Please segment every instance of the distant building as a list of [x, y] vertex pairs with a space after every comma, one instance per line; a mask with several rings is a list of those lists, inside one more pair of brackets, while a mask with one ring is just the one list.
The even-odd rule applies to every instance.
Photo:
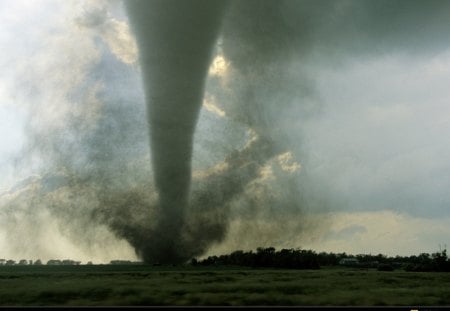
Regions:
[[24, 259], [23, 259], [21, 260], [20, 260], [18, 264], [21, 265], [28, 265], [28, 260]]
[[80, 265], [81, 262], [80, 261], [76, 261], [68, 259], [62, 260], [56, 260], [52, 259], [47, 262], [47, 265]]
[[355, 266], [359, 265], [359, 261], [355, 258], [344, 258], [339, 261], [339, 265], [350, 266]]
[[112, 265], [138, 265], [143, 264], [142, 262], [138, 261], [122, 260], [111, 260], [109, 264]]
[[78, 265], [82, 262], [78, 261], [76, 261], [67, 259], [62, 261], [62, 265]]
[[6, 261], [5, 259], [0, 259], [0, 265], [5, 265]]
[[5, 265], [9, 265], [7, 266], [11, 265], [15, 265], [15, 261], [13, 260], [7, 260], [5, 264]]
[[56, 260], [52, 259], [48, 261], [47, 264], [48, 265], [61, 265], [61, 260]]

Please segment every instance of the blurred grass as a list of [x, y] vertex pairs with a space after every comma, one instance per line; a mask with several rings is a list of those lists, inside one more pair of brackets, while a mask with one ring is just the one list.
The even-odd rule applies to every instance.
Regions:
[[173, 267], [95, 265], [91, 266], [0, 266], [0, 306], [77, 306], [188, 305], [206, 306], [211, 305], [225, 306], [254, 305], [287, 305], [348, 306], [418, 305], [423, 306], [450, 305], [450, 273], [417, 272], [360, 270], [345, 268], [323, 268], [319, 270], [288, 270], [198, 267]]

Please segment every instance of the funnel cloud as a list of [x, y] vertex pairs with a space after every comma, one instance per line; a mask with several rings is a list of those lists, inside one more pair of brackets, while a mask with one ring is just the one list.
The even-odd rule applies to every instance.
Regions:
[[176, 1], [126, 1], [127, 9], [133, 29], [136, 35], [140, 54], [140, 63], [143, 74], [146, 96], [155, 184], [158, 191], [158, 223], [152, 238], [153, 242], [144, 249], [142, 255], [146, 261], [155, 260], [165, 262], [187, 260], [177, 253], [180, 249], [179, 242], [184, 221], [185, 212], [189, 199], [193, 137], [204, 93], [204, 84], [219, 30], [221, 18], [226, 5], [225, 0], [214, 1], [197, 0], [184, 2]]

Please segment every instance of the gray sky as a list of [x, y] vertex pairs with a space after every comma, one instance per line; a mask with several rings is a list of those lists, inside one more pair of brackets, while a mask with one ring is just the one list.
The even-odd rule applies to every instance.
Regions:
[[[448, 40], [447, 4], [438, 16], [433, 13], [433, 2], [424, 10], [414, 2], [411, 9], [397, 18], [398, 24], [390, 28], [385, 25], [395, 10], [386, 12], [376, 7], [373, 1], [362, 4], [351, 19], [342, 1], [342, 16], [320, 14], [319, 5], [310, 7], [312, 38], [305, 36], [303, 42], [311, 45], [310, 50], [289, 59], [289, 85], [284, 95], [291, 99], [279, 107], [269, 101], [263, 105], [273, 121], [273, 128], [281, 128], [286, 138], [286, 150], [292, 153], [291, 164], [297, 162], [302, 167], [293, 174], [281, 168], [281, 160], [274, 161], [271, 168], [276, 179], [278, 169], [283, 178], [297, 178], [305, 207], [297, 218], [280, 205], [276, 217], [271, 219], [264, 211], [249, 219], [236, 212], [230, 220], [229, 232], [224, 242], [213, 246], [208, 253], [214, 253], [265, 246], [310, 248], [335, 252], [405, 254], [437, 251], [440, 244], [448, 244], [450, 212], [450, 87], [450, 50]], [[18, 171], [14, 171], [15, 157], [21, 158], [33, 136], [64, 129], [66, 125], [55, 122], [69, 115], [82, 114], [84, 130], [99, 119], [95, 107], [109, 104], [107, 98], [133, 98], [131, 118], [139, 118], [142, 89], [139, 83], [139, 68], [124, 14], [117, 1], [0, 1], [0, 129], [2, 136], [0, 147], [0, 190], [5, 191], [29, 175], [41, 174], [47, 162], [34, 158]], [[216, 70], [211, 71], [207, 101], [201, 113], [194, 149], [194, 175], [221, 163], [228, 155], [246, 143], [249, 128], [233, 119], [235, 108], [216, 92], [217, 87], [234, 85], [226, 79], [236, 77], [233, 64], [218, 51]], [[92, 246], [81, 244], [68, 234], [63, 235], [51, 213], [40, 218], [47, 231], [38, 235], [40, 246], [29, 251], [19, 246], [5, 247], [8, 257], [71, 257], [75, 259], [107, 261], [115, 257], [134, 258], [132, 250], [123, 240], [117, 239], [104, 227], [98, 229], [98, 241], [112, 240], [121, 250], [104, 249], [92, 251]], [[131, 146], [137, 150], [124, 156], [125, 147], [117, 152], [120, 160], [132, 162], [149, 150], [137, 143]], [[306, 83], [309, 94], [289, 93], [293, 86]], [[2, 202], [0, 224], [13, 219]], [[24, 234], [30, 239], [36, 238], [35, 231], [21, 227], [14, 234]], [[11, 234], [0, 230], [0, 246], [6, 245]], [[52, 243], [65, 245], [59, 253], [44, 246]], [[82, 100], [74, 100], [76, 91], [98, 95], [79, 95]], [[291, 7], [290, 14], [305, 14]], [[107, 21], [99, 25], [91, 21], [103, 19]], [[107, 18], [97, 14], [107, 9]], [[277, 191], [276, 183], [267, 190]], [[294, 17], [286, 16], [287, 20], [296, 21]]]

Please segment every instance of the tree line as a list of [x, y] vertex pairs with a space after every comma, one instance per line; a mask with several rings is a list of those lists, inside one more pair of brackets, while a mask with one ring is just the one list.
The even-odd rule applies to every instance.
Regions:
[[[35, 261], [22, 259], [22, 260], [16, 262], [15, 260], [0, 259], [0, 266], [6, 266], [21, 265], [19, 266], [28, 265], [82, 265], [81, 261], [79, 261], [68, 259], [61, 260], [57, 259], [51, 259], [44, 263], [39, 259]], [[122, 260], [111, 260], [108, 265], [134, 265], [141, 264], [143, 263], [138, 261]], [[93, 265], [92, 261], [88, 261], [85, 265]]]
[[[210, 256], [202, 260], [192, 259], [189, 265], [196, 266], [238, 266], [256, 268], [313, 269], [320, 269], [320, 267], [342, 266], [350, 266], [364, 269], [375, 268], [379, 270], [388, 271], [396, 269], [402, 269], [406, 271], [427, 272], [437, 271], [442, 272], [450, 272], [450, 261], [447, 255], [446, 249], [430, 254], [428, 253], [422, 253], [418, 255], [390, 257], [382, 254], [373, 255], [371, 254], [362, 254], [354, 255], [345, 253], [321, 252], [318, 253], [312, 250], [294, 249], [285, 249], [277, 250], [273, 247], [264, 248], [260, 247], [253, 251], [246, 251], [238, 250], [226, 255], [214, 256]], [[43, 265], [44, 263], [39, 259], [35, 261], [22, 259], [18, 262], [11, 260], [0, 259], [0, 266], [21, 265]], [[59, 260], [51, 259], [46, 262], [46, 265], [80, 265], [82, 262], [68, 259], [64, 260]], [[144, 264], [141, 262], [135, 262], [127, 260], [111, 260], [110, 265], [129, 265]], [[92, 262], [87, 262], [86, 265], [92, 265]]]
[[332, 253], [323, 252], [317, 253], [311, 250], [293, 249], [282, 249], [278, 251], [273, 247], [263, 248], [256, 248], [256, 252], [238, 250], [226, 255], [214, 256], [210, 256], [202, 260], [192, 259], [191, 264], [195, 266], [239, 266], [248, 267], [300, 269], [318, 269], [323, 266], [333, 266], [344, 265], [362, 268], [376, 268], [380, 270], [390, 271], [396, 269], [403, 269], [406, 271], [443, 271], [450, 272], [450, 261], [447, 256], [446, 249], [432, 254], [422, 253], [420, 255], [388, 257], [388, 256], [381, 254], [374, 255], [370, 254], [364, 254], [354, 255], [343, 253]]
[[[6, 266], [21, 265], [19, 266], [28, 265], [43, 265], [43, 263], [40, 259], [34, 260], [36, 261], [23, 259], [17, 262], [14, 260], [8, 259], [10, 260], [4, 259], [0, 259], [0, 266]], [[46, 265], [80, 265], [81, 263], [82, 262], [68, 259], [62, 260], [56, 259], [51, 259], [47, 261]]]

